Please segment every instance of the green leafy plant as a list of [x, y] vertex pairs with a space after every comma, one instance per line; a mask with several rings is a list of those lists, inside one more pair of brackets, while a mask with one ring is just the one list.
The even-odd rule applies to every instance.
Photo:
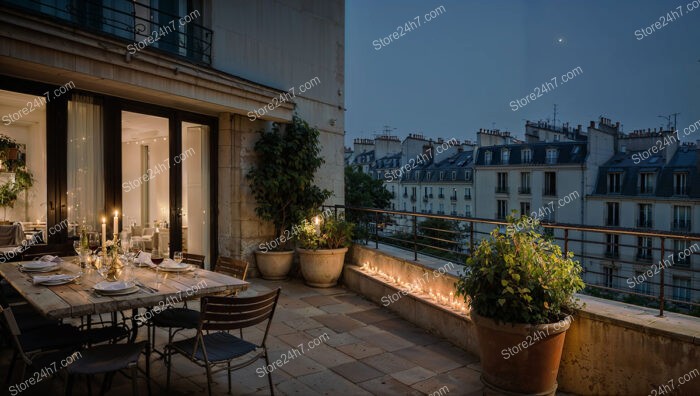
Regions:
[[[282, 236], [283, 232], [307, 218], [331, 196], [333, 192], [314, 186], [314, 175], [325, 161], [320, 155], [321, 149], [319, 143], [320, 132], [315, 128], [310, 127], [307, 122], [295, 115], [291, 123], [285, 125], [284, 132], [276, 122], [270, 132], [260, 131], [260, 138], [253, 148], [258, 157], [257, 164], [249, 170], [247, 176], [253, 195], [257, 202], [256, 213], [259, 218], [273, 223], [276, 236]], [[288, 244], [283, 244], [276, 250], [283, 250]]]
[[316, 250], [319, 249], [336, 249], [349, 246], [352, 240], [354, 224], [343, 219], [328, 218], [321, 222], [318, 226], [311, 222], [304, 222], [299, 232], [298, 239], [300, 246], [304, 249]]
[[559, 321], [579, 307], [574, 294], [583, 289], [584, 283], [580, 276], [582, 269], [579, 263], [573, 259], [573, 253], [563, 254], [560, 247], [543, 237], [539, 232], [539, 220], [523, 217], [516, 223], [525, 225], [516, 227], [515, 216], [508, 216], [510, 225], [503, 234], [498, 229], [494, 229], [489, 238], [481, 241], [471, 256], [467, 259], [466, 266], [456, 285], [457, 294], [470, 298], [472, 309], [481, 316], [510, 323], [544, 324]]

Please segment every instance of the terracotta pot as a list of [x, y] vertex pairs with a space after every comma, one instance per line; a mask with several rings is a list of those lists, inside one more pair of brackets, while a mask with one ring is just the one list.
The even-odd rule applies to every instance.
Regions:
[[345, 255], [349, 248], [309, 250], [298, 248], [301, 271], [307, 285], [314, 287], [325, 288], [335, 286], [342, 272]]
[[280, 251], [282, 252], [272, 251], [265, 252], [261, 251], [255, 251], [256, 260], [256, 264], [263, 278], [269, 280], [281, 280], [286, 279], [289, 272], [292, 266], [294, 251]]
[[557, 387], [557, 378], [566, 332], [570, 325], [572, 317], [568, 317], [559, 322], [542, 325], [499, 323], [492, 319], [480, 316], [472, 310], [471, 316], [477, 330], [481, 357], [482, 373], [481, 379], [486, 386], [498, 392], [508, 392], [513, 395], [554, 395]]

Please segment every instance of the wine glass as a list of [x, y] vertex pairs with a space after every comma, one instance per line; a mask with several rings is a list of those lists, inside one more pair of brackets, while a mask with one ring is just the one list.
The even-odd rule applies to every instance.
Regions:
[[83, 246], [82, 247], [81, 242], [82, 241], [78, 240], [73, 242], [73, 246], [76, 253], [78, 254], [79, 258], [79, 275], [82, 275], [84, 270], [86, 267], [86, 262], [87, 254], [89, 253], [87, 249]]
[[88, 232], [88, 244], [89, 248], [93, 251], [99, 247], [100, 247], [101, 243], [99, 234], [94, 232], [90, 232], [89, 234]]
[[99, 254], [95, 261], [95, 266], [97, 269], [97, 271], [102, 278], [106, 278], [107, 273], [109, 269], [104, 256], [100, 255]]
[[[177, 264], [181, 264], [183, 260], [183, 252], [179, 251], [175, 251], [173, 255], [173, 259]], [[180, 271], [178, 268], [177, 275], [177, 279], [181, 278], [180, 277]]]

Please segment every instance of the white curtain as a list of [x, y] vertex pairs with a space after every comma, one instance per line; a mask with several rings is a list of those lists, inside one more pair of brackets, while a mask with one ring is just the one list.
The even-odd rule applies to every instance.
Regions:
[[67, 182], [68, 198], [68, 219], [71, 224], [79, 224], [84, 222], [94, 230], [99, 231], [98, 225], [104, 213], [104, 184], [102, 110], [102, 106], [95, 98], [85, 95], [74, 94], [68, 104], [68, 146], [67, 150], [68, 174]]

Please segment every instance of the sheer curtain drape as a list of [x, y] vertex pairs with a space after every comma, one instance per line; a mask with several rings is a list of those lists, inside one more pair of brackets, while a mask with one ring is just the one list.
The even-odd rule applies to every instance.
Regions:
[[104, 215], [104, 185], [102, 109], [101, 103], [93, 97], [85, 95], [74, 94], [68, 104], [68, 134], [67, 163], [68, 219], [71, 224], [79, 224], [84, 222], [94, 230], [98, 230], [99, 219]]

